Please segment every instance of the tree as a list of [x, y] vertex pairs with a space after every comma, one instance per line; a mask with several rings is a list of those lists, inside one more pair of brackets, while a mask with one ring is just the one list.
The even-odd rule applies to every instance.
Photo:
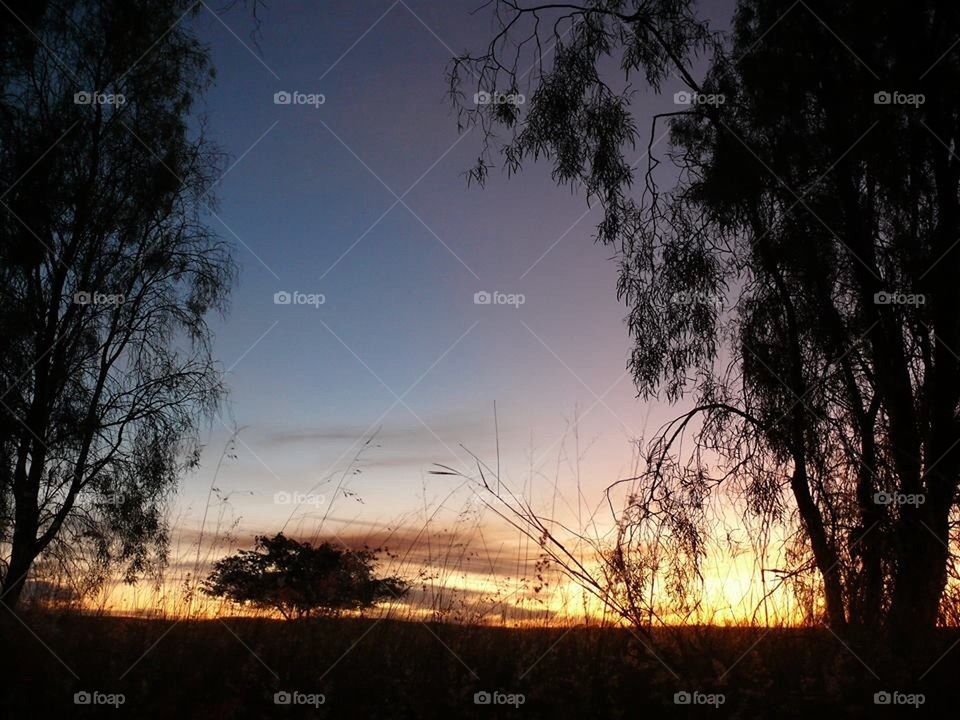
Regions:
[[[657, 582], [648, 562], [652, 542], [672, 544], [676, 559], [665, 587], [684, 595], [713, 529], [707, 507], [720, 495], [768, 529], [778, 528], [793, 566], [782, 570], [785, 581], [818, 572], [823, 618], [840, 635], [859, 627], [885, 626], [901, 639], [917, 637], [936, 623], [948, 572], [955, 572], [960, 471], [960, 247], [960, 163], [954, 151], [960, 138], [960, 8], [930, 1], [885, 3], [767, 0], [739, 0], [729, 37], [712, 34], [689, 0], [611, 0], [522, 6], [509, 0], [495, 1], [500, 30], [483, 54], [454, 59], [450, 85], [462, 126], [482, 126], [486, 142], [470, 178], [484, 182], [498, 148], [510, 172], [540, 157], [551, 163], [556, 182], [573, 184], [604, 207], [596, 238], [616, 250], [621, 274], [616, 292], [628, 307], [627, 325], [634, 344], [629, 363], [640, 396], [687, 403], [683, 412], [648, 441], [643, 473], [619, 483], [628, 489], [615, 551], [609, 561], [614, 591], [628, 603], [649, 596], [634, 585]], [[684, 84], [673, 111], [653, 117], [641, 192], [634, 192], [636, 130], [630, 85], [615, 86], [609, 68], [618, 66], [628, 80], [639, 73], [657, 93], [671, 74]], [[527, 104], [465, 102], [464, 83], [480, 92], [525, 93]], [[668, 174], [653, 145], [665, 123], [669, 129]], [[693, 69], [698, 54], [706, 54], [710, 66], [701, 81]], [[692, 435], [693, 451], [680, 451], [681, 442]]]
[[190, 117], [195, 102], [212, 78], [207, 51], [183, 24], [199, 6], [184, 0], [121, 1], [52, 0], [4, 5], [0, 45], [0, 301], [0, 411], [0, 543], [5, 547], [1, 598], [13, 608], [38, 556], [93, 551], [100, 565], [120, 565], [129, 580], [166, 553], [165, 501], [183, 472], [197, 461], [199, 423], [213, 412], [222, 393], [221, 374], [211, 356], [208, 313], [223, 310], [235, 272], [230, 250], [205, 224], [223, 157]]
[[262, 609], [276, 609], [286, 619], [308, 617], [315, 613], [338, 614], [342, 611], [368, 608], [383, 600], [399, 599], [408, 591], [408, 585], [398, 577], [378, 578], [374, 576], [375, 552], [368, 550], [354, 551], [325, 542], [315, 547], [309, 543], [295, 541], [279, 533], [273, 537], [257, 536], [254, 549], [218, 560], [202, 589], [208, 596], [225, 598], [236, 603]]

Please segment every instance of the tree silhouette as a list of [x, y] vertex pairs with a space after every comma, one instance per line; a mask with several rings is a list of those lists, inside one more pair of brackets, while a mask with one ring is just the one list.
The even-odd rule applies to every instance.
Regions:
[[[581, 188], [604, 212], [596, 238], [616, 250], [621, 274], [617, 291], [629, 310], [627, 322], [634, 346], [629, 363], [639, 394], [688, 403], [685, 411], [648, 441], [643, 474], [620, 482], [628, 491], [610, 571], [612, 588], [635, 618], [656, 615], [641, 587], [655, 583], [679, 600], [698, 579], [697, 562], [716, 527], [708, 508], [719, 495], [762, 524], [762, 536], [779, 536], [791, 566], [779, 571], [786, 583], [819, 574], [818, 608], [838, 635], [861, 626], [885, 626], [905, 640], [936, 624], [947, 576], [955, 570], [960, 472], [960, 192], [960, 163], [955, 152], [960, 135], [960, 7], [929, 1], [891, 2], [739, 0], [729, 37], [715, 36], [688, 0], [613, 0], [524, 6], [500, 0], [494, 3], [500, 29], [484, 53], [453, 60], [450, 87], [462, 127], [481, 126], [486, 143], [470, 178], [483, 183], [498, 151], [510, 172], [539, 157], [551, 163], [555, 181]], [[675, 78], [682, 85], [671, 111], [657, 114], [637, 159], [634, 90], [610, 72], [617, 65], [629, 81], [640, 75], [656, 93]], [[527, 103], [469, 103], [472, 92], [524, 93]], [[646, 565], [655, 542], [672, 545], [674, 561]], [[655, 144], [666, 126], [670, 145], [665, 166]], [[702, 81], [694, 69], [698, 53], [710, 63]], [[681, 450], [682, 438], [693, 436], [693, 451]]]
[[209, 596], [226, 598], [236, 603], [262, 609], [276, 609], [287, 619], [308, 617], [314, 614], [338, 614], [342, 611], [368, 608], [383, 600], [399, 599], [407, 592], [408, 584], [396, 577], [378, 578], [374, 576], [375, 553], [369, 550], [353, 551], [325, 542], [315, 546], [293, 540], [280, 533], [273, 537], [257, 536], [254, 550], [245, 551], [219, 560], [204, 585], [203, 591]]
[[211, 355], [207, 313], [224, 309], [234, 270], [229, 250], [205, 225], [223, 158], [190, 119], [191, 109], [211, 78], [207, 52], [181, 21], [201, 6], [184, 0], [119, 1], [47, 0], [0, 7], [0, 337], [0, 543], [4, 546], [3, 602], [13, 608], [34, 562], [42, 553], [93, 556], [101, 566], [120, 564], [129, 579], [166, 553], [164, 503], [184, 468], [197, 461], [197, 424], [213, 411], [223, 388]]

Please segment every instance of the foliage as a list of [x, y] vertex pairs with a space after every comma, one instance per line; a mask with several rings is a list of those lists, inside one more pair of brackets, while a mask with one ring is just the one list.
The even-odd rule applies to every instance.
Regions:
[[[498, 149], [509, 173], [538, 158], [550, 162], [556, 182], [574, 185], [604, 206], [597, 239], [616, 250], [633, 349], [629, 362], [640, 395], [687, 402], [689, 409], [647, 441], [643, 473], [618, 483], [628, 490], [613, 564], [622, 595], [643, 599], [659, 581], [680, 601], [697, 577], [692, 570], [718, 526], [708, 511], [719, 495], [764, 524], [762, 536], [783, 538], [778, 555], [791, 561], [781, 577], [795, 579], [817, 569], [826, 620], [841, 634], [849, 626], [887, 624], [906, 635], [935, 624], [945, 583], [956, 557], [957, 493], [960, 480], [960, 284], [960, 166], [954, 153], [960, 134], [959, 10], [933, 2], [858, 3], [739, 0], [729, 36], [714, 36], [688, 0], [593, 0], [576, 4], [519, 4], [495, 1], [499, 31], [484, 54], [454, 60], [450, 88], [463, 126], [482, 126], [486, 143], [471, 178], [483, 181]], [[655, 115], [645, 153], [637, 158], [633, 75], [659, 93], [671, 72], [683, 86], [674, 110]], [[474, 79], [478, 90], [524, 92], [524, 106], [468, 105], [461, 87]], [[656, 141], [665, 122], [670, 134], [669, 173], [657, 156]], [[702, 81], [694, 77], [695, 58], [704, 52], [710, 64]], [[660, 576], [650, 570], [651, 542], [661, 549]], [[641, 192], [633, 190], [637, 166], [647, 160]], [[618, 88], [613, 81], [617, 66], [626, 80]]]
[[399, 600], [407, 591], [407, 584], [398, 577], [378, 578], [374, 576], [375, 552], [367, 549], [354, 551], [326, 542], [316, 545], [291, 539], [280, 533], [273, 537], [257, 536], [254, 550], [244, 550], [218, 561], [204, 586], [204, 593], [214, 597], [223, 597], [237, 603], [263, 609], [277, 609], [286, 619], [306, 617], [315, 613], [336, 614], [342, 611], [368, 608], [383, 600]]
[[93, 557], [100, 566], [119, 564], [131, 580], [166, 553], [165, 501], [181, 476], [197, 459], [199, 423], [213, 413], [222, 394], [221, 375], [211, 356], [208, 314], [224, 310], [235, 272], [230, 250], [205, 223], [213, 209], [211, 192], [222, 167], [222, 156], [191, 117], [195, 102], [213, 77], [207, 51], [189, 30], [186, 15], [200, 6], [183, 0], [120, 1], [34, 0], [3, 5], [0, 44], [0, 333], [4, 338], [0, 370], [0, 543], [10, 548], [3, 569], [4, 603], [13, 606], [34, 561], [42, 554]]

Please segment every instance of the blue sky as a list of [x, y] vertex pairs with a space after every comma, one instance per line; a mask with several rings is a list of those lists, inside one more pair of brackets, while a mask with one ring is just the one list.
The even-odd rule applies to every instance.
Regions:
[[[579, 194], [553, 186], [545, 166], [530, 166], [520, 177], [494, 173], [486, 188], [467, 187], [463, 173], [479, 153], [479, 136], [460, 136], [446, 96], [445, 68], [453, 52], [482, 47], [491, 29], [488, 12], [470, 16], [476, 1], [400, 2], [277, 2], [265, 11], [257, 49], [250, 36], [254, 21], [239, 7], [217, 19], [207, 11], [191, 22], [211, 48], [218, 79], [202, 103], [211, 135], [236, 162], [217, 187], [222, 206], [210, 224], [235, 245], [242, 270], [228, 318], [214, 322], [217, 355], [229, 371], [230, 398], [222, 419], [243, 426], [235, 459], [226, 461], [218, 480], [248, 534], [279, 529], [291, 509], [273, 504], [274, 492], [307, 492], [317, 481], [342, 470], [373, 427], [383, 428], [350, 486], [364, 502], [333, 496], [332, 516], [387, 523], [423, 507], [424, 499], [441, 497], [453, 486], [448, 478], [426, 475], [433, 462], [467, 465], [460, 443], [494, 463], [493, 401], [497, 402], [504, 478], [523, 486], [532, 462], [535, 477], [557, 482], [576, 504], [575, 449], [562, 435], [580, 412], [581, 482], [591, 503], [600, 501], [602, 488], [630, 470], [630, 439], [661, 424], [671, 409], [638, 401], [625, 370], [629, 342], [615, 295], [616, 268], [609, 250], [591, 242], [598, 215]], [[180, 502], [186, 525], [198, 517], [228, 431], [214, 423], [200, 470], [186, 480]], [[477, 291], [524, 294], [522, 307], [474, 304]], [[670, 105], [668, 86], [662, 98], [638, 93], [636, 107], [644, 133], [647, 114]], [[323, 94], [322, 105], [277, 105], [272, 99], [277, 91]], [[274, 304], [278, 291], [324, 294], [322, 306]], [[469, 498], [461, 494], [451, 500], [451, 513]]]

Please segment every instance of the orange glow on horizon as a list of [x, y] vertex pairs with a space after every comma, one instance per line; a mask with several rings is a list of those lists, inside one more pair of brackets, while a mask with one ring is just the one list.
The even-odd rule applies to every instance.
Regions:
[[[418, 569], [437, 579], [417, 581], [414, 573], [403, 573], [412, 585], [409, 597], [396, 602], [385, 603], [364, 613], [369, 616], [385, 615], [394, 619], [433, 620], [521, 627], [581, 624], [615, 625], [624, 621], [610, 608], [605, 606], [594, 594], [554, 570], [545, 587], [536, 593], [527, 583], [518, 583], [515, 579], [472, 571], [427, 566]], [[703, 583], [698, 610], [691, 614], [662, 611], [657, 624], [670, 625], [694, 624], [739, 625], [750, 624], [797, 625], [805, 618], [796, 600], [785, 587], [774, 590], [768, 577], [766, 586], [757, 575], [755, 559], [746, 552], [736, 557], [716, 555], [704, 563]], [[100, 594], [84, 603], [85, 609], [106, 614], [148, 617], [188, 617], [196, 619], [211, 619], [224, 616], [281, 617], [278, 612], [239, 606], [224, 600], [206, 596], [197, 588], [187, 593], [191, 581], [187, 577], [166, 580], [159, 588], [130, 585], [115, 581], [104, 587]], [[659, 605], [670, 606], [665, 597]]]

